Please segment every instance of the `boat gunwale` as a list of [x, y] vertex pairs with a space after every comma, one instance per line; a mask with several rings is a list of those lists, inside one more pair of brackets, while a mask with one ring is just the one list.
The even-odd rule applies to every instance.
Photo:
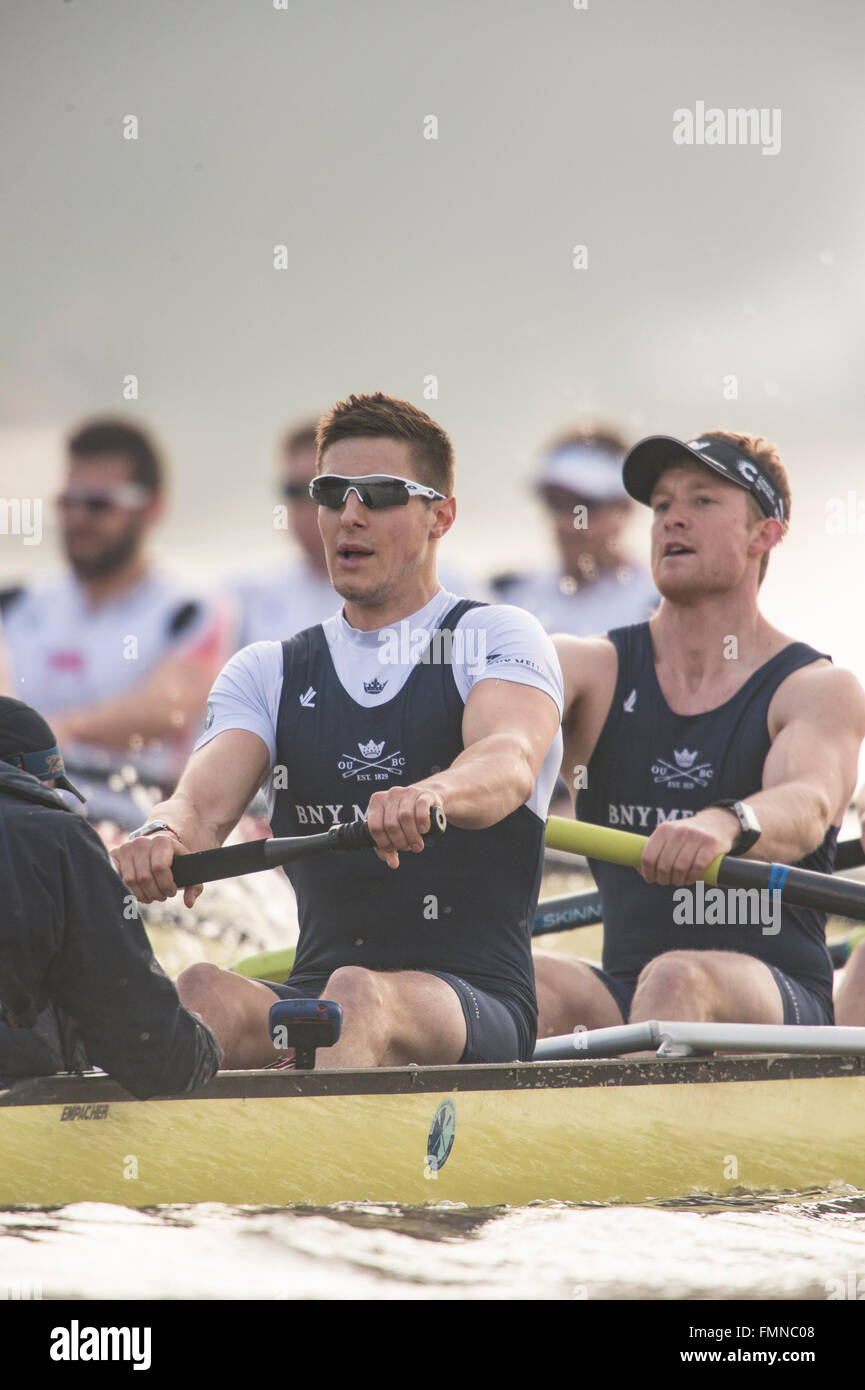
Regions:
[[0, 1109], [19, 1109], [39, 1106], [105, 1103], [150, 1104], [160, 1102], [379, 1095], [422, 1094], [449, 1092], [545, 1091], [578, 1088], [757, 1082], [865, 1076], [865, 1054], [740, 1054], [714, 1054], [629, 1060], [620, 1057], [537, 1062], [314, 1071], [270, 1070], [221, 1071], [207, 1085], [182, 1094], [155, 1097], [148, 1101], [139, 1101], [114, 1080], [103, 1073], [65, 1073], [16, 1081], [0, 1093]]

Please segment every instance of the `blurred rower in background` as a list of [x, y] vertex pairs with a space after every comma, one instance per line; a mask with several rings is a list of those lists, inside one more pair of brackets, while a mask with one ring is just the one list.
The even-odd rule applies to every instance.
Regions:
[[[281, 504], [273, 523], [286, 532], [299, 549], [299, 554], [267, 573], [228, 579], [224, 586], [237, 607], [236, 650], [257, 641], [282, 641], [341, 612], [342, 603], [331, 585], [318, 526], [318, 507], [310, 500], [309, 485], [316, 473], [318, 420], [310, 418], [288, 429], [280, 443], [278, 485]], [[452, 592], [479, 592], [479, 585], [469, 585], [461, 572], [446, 564], [438, 566], [442, 584]]]
[[[111, 787], [112, 774], [131, 765], [140, 777], [161, 789], [171, 786], [203, 724], [207, 693], [231, 646], [228, 614], [189, 589], [153, 571], [146, 545], [165, 508], [163, 464], [151, 439], [140, 429], [112, 419], [95, 419], [75, 431], [68, 440], [64, 483], [57, 499], [61, 540], [70, 571], [51, 580], [2, 591], [0, 598], [11, 693], [46, 711], [86, 794], [93, 819], [124, 817], [116, 780]], [[136, 822], [141, 805], [124, 813]]]
[[558, 558], [556, 567], [545, 571], [497, 576], [492, 583], [498, 600], [532, 610], [546, 630], [584, 637], [645, 620], [659, 602], [649, 570], [629, 556], [624, 546], [624, 532], [632, 513], [632, 504], [622, 486], [621, 471], [627, 444], [614, 430], [602, 426], [571, 430], [557, 438], [545, 452], [536, 489], [550, 517]]
[[262, 640], [283, 640], [332, 616], [339, 609], [339, 599], [330, 583], [317, 522], [318, 512], [309, 495], [309, 483], [315, 475], [316, 451], [316, 420], [310, 419], [290, 429], [283, 437], [279, 452], [279, 492], [282, 505], [273, 522], [282, 524], [299, 547], [299, 555], [267, 574], [229, 581], [227, 588], [239, 608], [239, 620], [235, 642], [237, 648]]

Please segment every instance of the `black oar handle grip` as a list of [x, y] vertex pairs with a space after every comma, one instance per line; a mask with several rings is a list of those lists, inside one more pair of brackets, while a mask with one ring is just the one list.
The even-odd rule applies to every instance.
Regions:
[[171, 867], [172, 875], [179, 889], [202, 883], [260, 871], [269, 867], [265, 855], [264, 848], [268, 841], [261, 839], [230, 847], [178, 855], [173, 859]]
[[[366, 823], [360, 820], [348, 824], [333, 826], [328, 833], [329, 847], [336, 852], [345, 852], [373, 848], [375, 843]], [[444, 810], [440, 805], [434, 804], [430, 809], [430, 829], [422, 837], [425, 844], [441, 837], [447, 828], [447, 822]]]

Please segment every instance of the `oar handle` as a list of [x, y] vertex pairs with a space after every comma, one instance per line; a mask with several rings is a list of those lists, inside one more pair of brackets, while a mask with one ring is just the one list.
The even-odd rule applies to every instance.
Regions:
[[237, 845], [175, 856], [171, 866], [172, 875], [178, 887], [182, 888], [261, 871], [269, 867], [265, 851], [270, 842], [265, 838]]
[[[329, 842], [327, 848], [338, 853], [347, 852], [374, 847], [375, 843], [366, 822], [361, 820], [333, 826], [327, 833]], [[443, 835], [447, 827], [446, 814], [440, 805], [435, 804], [430, 807], [430, 829], [422, 837], [426, 845]]]
[[[374, 848], [374, 841], [364, 820], [333, 826], [326, 832], [308, 836], [261, 839], [238, 845], [179, 855], [172, 862], [172, 874], [178, 887], [182, 888], [266, 870], [312, 854], [327, 852], [346, 852]], [[441, 838], [447, 827], [445, 812], [439, 804], [430, 807], [430, 830], [423, 835], [424, 843]]]

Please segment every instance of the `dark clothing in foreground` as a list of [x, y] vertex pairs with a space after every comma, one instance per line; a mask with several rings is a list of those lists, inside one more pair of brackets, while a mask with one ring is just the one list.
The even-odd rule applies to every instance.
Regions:
[[[221, 1063], [221, 1051], [210, 1030], [181, 1004], [175, 987], [156, 961], [131, 895], [114, 869], [98, 836], [80, 816], [69, 811], [59, 795], [31, 776], [0, 761], [0, 1079], [37, 1075], [88, 1063], [102, 1067], [138, 1098], [189, 1091], [209, 1080]], [[35, 1019], [35, 1027], [16, 1026]]]

